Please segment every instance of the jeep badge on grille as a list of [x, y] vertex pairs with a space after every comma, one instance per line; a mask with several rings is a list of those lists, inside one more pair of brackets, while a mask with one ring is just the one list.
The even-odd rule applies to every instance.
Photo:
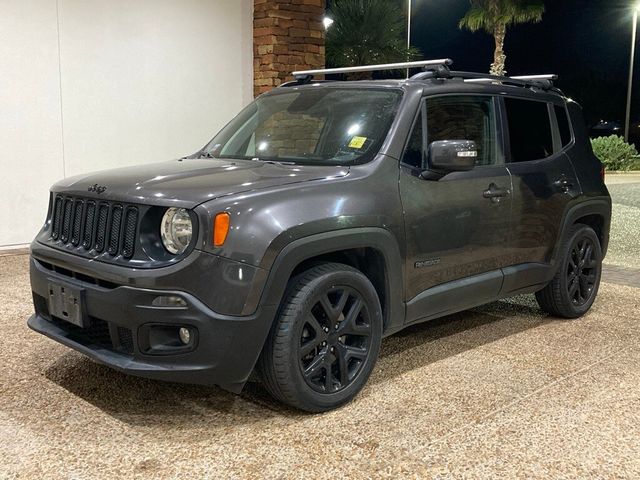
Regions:
[[105, 186], [101, 186], [97, 184], [95, 184], [88, 187], [88, 189], [89, 192], [95, 192], [99, 194], [103, 193], [108, 188]]

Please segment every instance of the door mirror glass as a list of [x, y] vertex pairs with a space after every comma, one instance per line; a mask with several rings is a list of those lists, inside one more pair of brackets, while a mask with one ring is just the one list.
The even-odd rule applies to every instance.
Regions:
[[429, 163], [431, 168], [435, 170], [442, 170], [448, 172], [472, 170], [475, 166], [478, 154], [475, 142], [468, 140], [445, 140], [432, 142], [429, 146]]

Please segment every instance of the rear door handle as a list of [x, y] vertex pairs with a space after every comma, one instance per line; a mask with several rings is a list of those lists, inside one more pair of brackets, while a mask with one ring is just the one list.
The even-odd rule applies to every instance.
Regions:
[[554, 185], [561, 191], [565, 193], [569, 192], [574, 186], [574, 185], [566, 176], [562, 175], [561, 177], [554, 182]]
[[483, 191], [483, 197], [491, 200], [494, 202], [499, 202], [501, 198], [507, 197], [510, 193], [510, 189], [501, 189], [496, 185], [492, 183], [487, 190]]

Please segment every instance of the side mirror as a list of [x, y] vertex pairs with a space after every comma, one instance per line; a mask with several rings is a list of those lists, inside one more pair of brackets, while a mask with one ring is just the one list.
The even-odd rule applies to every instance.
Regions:
[[429, 146], [428, 152], [430, 168], [434, 170], [440, 170], [448, 172], [461, 171], [468, 171], [474, 169], [478, 154], [475, 142], [467, 140], [446, 140], [432, 142]]

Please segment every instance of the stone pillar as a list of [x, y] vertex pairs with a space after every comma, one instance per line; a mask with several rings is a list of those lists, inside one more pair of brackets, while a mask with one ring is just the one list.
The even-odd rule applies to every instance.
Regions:
[[325, 67], [325, 29], [323, 23], [325, 11], [325, 0], [254, 0], [254, 95], [257, 96], [274, 88], [285, 82], [293, 79], [290, 72]]

